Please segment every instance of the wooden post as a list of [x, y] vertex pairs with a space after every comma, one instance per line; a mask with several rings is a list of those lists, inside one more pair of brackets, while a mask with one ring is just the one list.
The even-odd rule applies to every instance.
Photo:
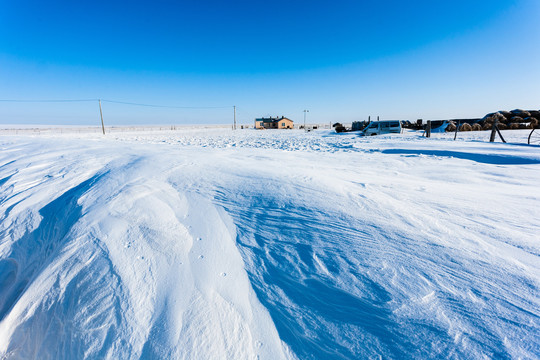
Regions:
[[501, 133], [498, 127], [497, 125], [496, 130], [499, 136], [503, 142], [503, 143], [507, 143], [506, 142]]
[[456, 140], [458, 130], [460, 125], [460, 121], [457, 122], [459, 123], [457, 123], [455, 132], [454, 141]]
[[490, 137], [490, 142], [494, 142], [496, 133], [497, 131], [497, 127], [498, 119], [495, 119], [493, 123], [493, 124]]
[[427, 120], [426, 133], [426, 138], [430, 138], [431, 132], [431, 120]]
[[101, 101], [99, 98], [99, 103], [100, 113], [102, 128], [103, 135], [105, 135], [105, 131], [103, 117], [102, 112]]

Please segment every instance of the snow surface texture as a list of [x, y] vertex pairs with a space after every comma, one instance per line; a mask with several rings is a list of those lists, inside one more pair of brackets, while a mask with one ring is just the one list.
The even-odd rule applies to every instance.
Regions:
[[[429, 140], [412, 133], [364, 139], [351, 134], [335, 135], [330, 132], [197, 130], [148, 134], [0, 136], [0, 358], [79, 359], [220, 359], [499, 358], [540, 358], [540, 186], [540, 148], [516, 144], [487, 143], [488, 132], [461, 134], [456, 142], [451, 134], [438, 134]], [[510, 142], [523, 142], [525, 131], [503, 132]]]

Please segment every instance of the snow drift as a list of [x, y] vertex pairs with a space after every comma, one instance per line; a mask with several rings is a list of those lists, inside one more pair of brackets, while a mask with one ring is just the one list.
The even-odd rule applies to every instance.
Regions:
[[452, 143], [444, 135], [428, 140], [412, 135], [363, 139], [352, 136], [334, 136], [327, 132], [271, 132], [207, 130], [146, 135], [134, 133], [104, 138], [93, 136], [2, 137], [0, 143], [0, 356], [7, 358], [79, 358], [278, 359], [429, 358], [534, 358], [539, 356], [540, 216], [537, 205], [539, 199], [540, 149], [533, 147], [481, 143], [471, 138]]

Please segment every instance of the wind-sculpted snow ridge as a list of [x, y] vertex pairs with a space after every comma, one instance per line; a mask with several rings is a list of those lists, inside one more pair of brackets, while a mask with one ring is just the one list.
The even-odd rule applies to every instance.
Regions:
[[0, 137], [0, 358], [13, 359], [263, 359], [540, 358], [540, 340], [540, 223], [538, 181], [540, 174], [540, 148], [473, 141], [451, 141], [447, 138], [427, 140], [414, 135], [359, 139], [353, 135], [335, 136], [325, 132], [248, 132], [235, 134], [223, 130], [173, 136], [167, 133], [144, 136], [134, 133], [104, 137]]
[[[380, 356], [384, 358], [536, 358], [539, 354], [539, 251], [535, 233], [538, 228], [538, 211], [532, 216], [519, 212], [524, 223], [531, 221], [534, 225], [505, 226], [500, 222], [509, 220], [490, 218], [493, 212], [482, 207], [483, 214], [474, 214], [474, 209], [461, 206], [474, 191], [463, 191], [450, 184], [445, 190], [450, 196], [441, 196], [437, 181], [429, 185], [419, 179], [418, 185], [394, 176], [395, 183], [388, 187], [374, 184], [372, 171], [363, 170], [363, 183], [351, 183], [343, 190], [338, 182], [333, 189], [317, 190], [323, 187], [287, 186], [281, 185], [270, 188], [253, 184], [242, 189], [221, 189], [215, 197], [231, 214], [238, 227], [237, 241], [244, 254], [252, 282], [262, 303], [268, 308], [281, 337], [301, 359], [350, 359]], [[522, 226], [529, 229], [518, 234], [512, 231]], [[429, 200], [429, 193], [438, 195], [435, 203]], [[393, 192], [398, 187], [406, 194]]]
[[[7, 194], [1, 204], [2, 212], [0, 274], [0, 357], [9, 359], [148, 358], [163, 359], [252, 358], [258, 356], [268, 359], [290, 358], [269, 317], [257, 300], [243, 268], [242, 260], [234, 244], [235, 232], [226, 214], [197, 194], [184, 194], [173, 189], [158, 177], [147, 177], [156, 170], [151, 161], [143, 157], [125, 156], [88, 171], [96, 173], [86, 179], [76, 170], [55, 181], [48, 176], [48, 167], [63, 161], [54, 156], [47, 161], [35, 161], [40, 157], [30, 153], [28, 163], [21, 159], [3, 166], [2, 173], [12, 173], [2, 181], [2, 194]], [[79, 153], [74, 157], [77, 161], [89, 159]], [[83, 181], [70, 188], [66, 185], [78, 180]], [[28, 177], [18, 177], [26, 171]]]

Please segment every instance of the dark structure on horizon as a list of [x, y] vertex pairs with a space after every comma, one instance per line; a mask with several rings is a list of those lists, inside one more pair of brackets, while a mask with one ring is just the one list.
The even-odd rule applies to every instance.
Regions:
[[258, 129], [293, 129], [294, 125], [293, 121], [283, 116], [279, 117], [259, 118], [255, 119], [255, 128]]

